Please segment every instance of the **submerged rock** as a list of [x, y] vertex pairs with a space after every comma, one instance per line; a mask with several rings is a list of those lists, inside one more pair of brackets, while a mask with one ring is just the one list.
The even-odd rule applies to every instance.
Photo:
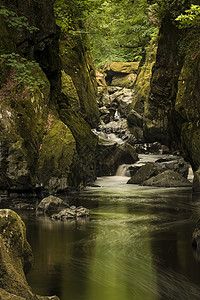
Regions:
[[55, 296], [50, 297], [44, 296], [40, 296], [34, 295], [31, 289], [26, 280], [24, 272], [28, 272], [32, 266], [33, 260], [33, 256], [31, 248], [26, 238], [26, 229], [24, 224], [20, 217], [14, 211], [6, 209], [2, 209], [0, 212], [0, 257], [1, 261], [0, 266], [0, 299], [11, 300], [15, 299], [18, 300], [46, 300], [50, 299], [55, 300], [59, 300], [59, 298]]
[[50, 215], [53, 215], [51, 214], [56, 213], [65, 208], [69, 208], [69, 205], [61, 199], [57, 197], [51, 195], [43, 199], [39, 204], [37, 208], [37, 211], [40, 212]]
[[65, 209], [62, 210], [58, 213], [51, 216], [52, 219], [64, 221], [65, 220], [75, 219], [81, 217], [86, 217], [90, 215], [90, 213], [88, 209], [81, 206], [77, 207], [73, 206], [72, 207]]
[[143, 183], [142, 185], [148, 186], [167, 187], [191, 187], [192, 185], [190, 181], [189, 181], [185, 178], [179, 173], [175, 171], [171, 170], [167, 170], [157, 175], [150, 178], [144, 182]]

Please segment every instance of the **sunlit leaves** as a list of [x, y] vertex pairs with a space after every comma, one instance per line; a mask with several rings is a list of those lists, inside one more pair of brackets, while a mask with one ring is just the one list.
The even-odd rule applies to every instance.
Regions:
[[185, 14], [182, 14], [178, 16], [175, 20], [179, 23], [179, 27], [182, 28], [192, 27], [195, 26], [199, 26], [200, 20], [200, 6], [198, 5], [191, 5], [191, 8], [185, 11]]

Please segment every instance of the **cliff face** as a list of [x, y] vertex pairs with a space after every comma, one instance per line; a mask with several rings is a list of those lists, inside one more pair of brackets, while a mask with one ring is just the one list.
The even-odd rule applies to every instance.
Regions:
[[[98, 111], [96, 101], [95, 80], [92, 63], [86, 47], [84, 46], [85, 40], [70, 37], [70, 44], [69, 37], [59, 40], [59, 30], [56, 25], [53, 13], [53, 7], [54, 1], [3, 1], [3, 9], [13, 13], [8, 16], [2, 12], [0, 16], [0, 56], [0, 70], [1, 74], [0, 87], [0, 189], [29, 190], [40, 186], [50, 192], [67, 189], [70, 187], [77, 188], [95, 179], [94, 159], [96, 143], [96, 138], [91, 131], [91, 126], [95, 125], [98, 119]], [[15, 25], [15, 17], [22, 21], [20, 26]], [[29, 61], [38, 62], [33, 64]]]
[[159, 141], [164, 144], [168, 145], [172, 149], [179, 149], [191, 164], [195, 173], [195, 177], [193, 187], [196, 192], [200, 190], [200, 130], [200, 86], [199, 82], [200, 74], [200, 54], [199, 45], [200, 41], [199, 32], [199, 28], [187, 30], [179, 30], [168, 20], [163, 19], [159, 35], [158, 49], [154, 66], [152, 70], [152, 75], [150, 85], [150, 91], [149, 96], [145, 103], [144, 120], [144, 134], [147, 141]]

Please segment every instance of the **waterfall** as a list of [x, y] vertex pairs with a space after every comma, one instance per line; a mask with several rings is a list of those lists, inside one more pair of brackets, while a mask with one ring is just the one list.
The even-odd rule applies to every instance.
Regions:
[[127, 169], [131, 166], [127, 164], [123, 164], [119, 166], [116, 172], [115, 176], [123, 176], [123, 177], [125, 176], [130, 177], [130, 171]]

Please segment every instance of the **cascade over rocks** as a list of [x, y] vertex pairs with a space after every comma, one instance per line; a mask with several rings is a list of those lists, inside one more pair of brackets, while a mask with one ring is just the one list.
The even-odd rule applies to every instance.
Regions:
[[107, 143], [107, 140], [100, 139], [99, 142], [97, 149], [96, 164], [97, 176], [107, 176], [111, 175], [111, 176], [115, 175], [116, 172], [118, 168], [121, 164], [132, 164], [138, 160], [138, 156], [134, 148], [134, 147], [127, 143], [121, 144], [114, 142]]

